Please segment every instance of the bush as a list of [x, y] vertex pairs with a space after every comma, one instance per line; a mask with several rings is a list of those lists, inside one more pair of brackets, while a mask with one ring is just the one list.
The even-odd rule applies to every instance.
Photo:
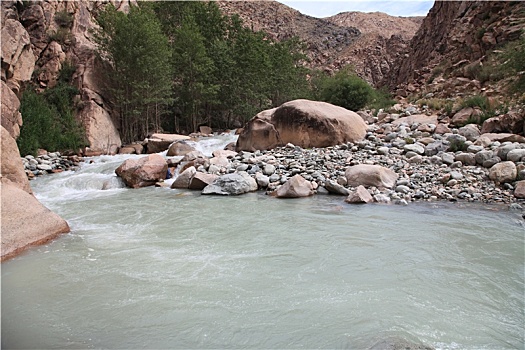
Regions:
[[36, 155], [37, 149], [42, 148], [51, 151], [55, 151], [76, 150], [81, 147], [86, 145], [82, 128], [75, 119], [73, 113], [73, 97], [79, 92], [73, 87], [68, 85], [66, 81], [70, 80], [70, 76], [66, 78], [66, 73], [71, 72], [65, 64], [66, 69], [62, 70], [56, 86], [40, 94], [31, 89], [26, 90], [22, 96], [20, 110], [22, 114], [24, 122], [21, 130], [20, 136], [17, 141], [20, 152], [22, 156], [29, 154]]
[[54, 20], [57, 25], [62, 28], [71, 28], [71, 27], [73, 23], [73, 15], [69, 13], [66, 11], [60, 11], [55, 13]]
[[59, 44], [69, 46], [67, 45], [73, 44], [72, 43], [74, 39], [69, 29], [61, 27], [54, 31], [48, 32], [48, 41], [50, 42], [55, 41]]

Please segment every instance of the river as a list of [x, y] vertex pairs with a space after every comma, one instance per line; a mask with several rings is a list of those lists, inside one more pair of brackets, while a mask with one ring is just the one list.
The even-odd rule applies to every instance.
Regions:
[[38, 178], [31, 182], [35, 194], [42, 202], [67, 220], [73, 231], [49, 244], [34, 248], [2, 264], [2, 348], [76, 349], [85, 348], [280, 348], [368, 348], [383, 339], [393, 337], [442, 349], [524, 349], [524, 225], [519, 214], [502, 207], [443, 203], [413, 203], [408, 206], [384, 205], [348, 205], [341, 197], [320, 195], [308, 198], [283, 200], [256, 193], [233, 197], [200, 196], [198, 192], [160, 188], [126, 189], [114, 175], [114, 170], [127, 156], [95, 157], [80, 169]]

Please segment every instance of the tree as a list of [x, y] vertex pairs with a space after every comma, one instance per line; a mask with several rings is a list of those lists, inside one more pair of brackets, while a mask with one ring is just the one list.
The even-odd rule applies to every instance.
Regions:
[[119, 113], [120, 128], [121, 136], [124, 142], [131, 142], [145, 137], [152, 131], [156, 131], [160, 128], [162, 116], [167, 106], [171, 103], [172, 79], [171, 51], [166, 37], [152, 7], [145, 4], [139, 6], [132, 6], [128, 14], [117, 11], [113, 5], [109, 4], [96, 19], [100, 28], [94, 32], [95, 39], [100, 55], [109, 65], [112, 71], [108, 74], [110, 90]]

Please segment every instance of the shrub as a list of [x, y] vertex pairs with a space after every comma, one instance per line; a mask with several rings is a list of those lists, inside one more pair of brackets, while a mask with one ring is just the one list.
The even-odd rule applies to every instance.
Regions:
[[48, 41], [50, 42], [55, 41], [58, 43], [62, 45], [70, 45], [74, 39], [73, 36], [68, 28], [63, 28], [61, 27], [54, 31], [48, 32]]
[[62, 28], [71, 28], [71, 27], [73, 23], [73, 15], [69, 13], [66, 11], [57, 11], [54, 17], [54, 20], [57, 25]]
[[356, 111], [364, 107], [372, 100], [374, 91], [370, 85], [360, 78], [357, 75], [346, 70], [342, 70], [332, 77], [325, 80], [323, 85], [321, 88], [321, 100], [343, 107], [350, 110]]
[[56, 86], [40, 94], [31, 89], [26, 90], [22, 96], [20, 110], [22, 114], [24, 122], [21, 130], [20, 136], [17, 141], [21, 155], [36, 154], [38, 147], [51, 151], [55, 151], [76, 150], [86, 144], [84, 137], [84, 132], [79, 124], [75, 119], [73, 113], [73, 98], [78, 92], [75, 88], [67, 84], [70, 77], [66, 77], [66, 73], [71, 72], [70, 66], [65, 65], [66, 69], [62, 71]]

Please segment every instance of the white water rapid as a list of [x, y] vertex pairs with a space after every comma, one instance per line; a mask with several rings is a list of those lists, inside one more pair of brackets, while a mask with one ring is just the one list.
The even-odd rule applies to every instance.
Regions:
[[[113, 171], [127, 156], [92, 158], [78, 170], [38, 178], [30, 182], [37, 197], [69, 222], [72, 232], [2, 264], [2, 348], [7, 349], [176, 349], [247, 348], [254, 349], [339, 348], [366, 349], [386, 338], [396, 338], [441, 349], [524, 349], [524, 230], [520, 216], [502, 207], [443, 203], [413, 203], [408, 206], [369, 205], [353, 206], [344, 203], [341, 197], [321, 195], [302, 199], [283, 200], [256, 193], [233, 197], [200, 196], [198, 192], [153, 187], [138, 189], [124, 188]], [[196, 145], [209, 154], [214, 147], [222, 148], [227, 140], [210, 139]]]

